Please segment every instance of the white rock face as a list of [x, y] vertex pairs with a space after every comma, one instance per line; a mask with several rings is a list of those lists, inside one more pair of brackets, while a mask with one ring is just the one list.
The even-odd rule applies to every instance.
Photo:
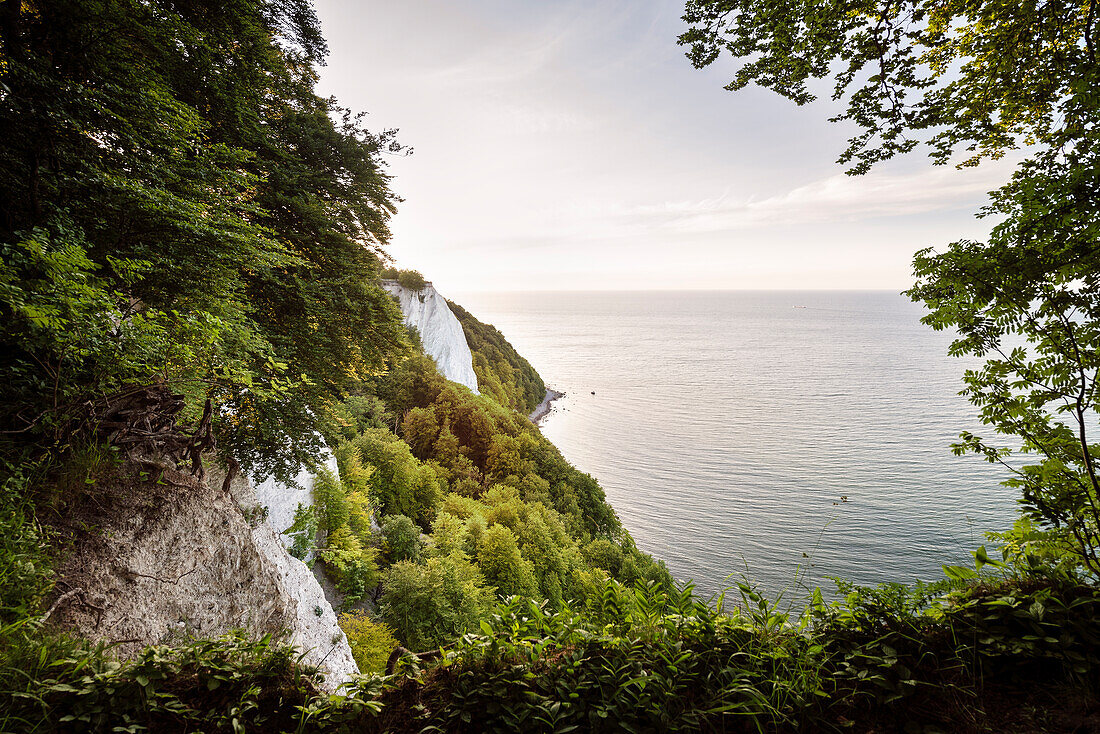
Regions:
[[[268, 561], [285, 596], [293, 600], [293, 615], [288, 624], [291, 634], [291, 642], [305, 651], [304, 661], [318, 667], [324, 672], [326, 685], [331, 691], [360, 672], [354, 659], [346, 636], [339, 626], [335, 613], [318, 581], [306, 564], [290, 555], [284, 544], [290, 539], [270, 524], [271, 514], [268, 523], [260, 522], [252, 529], [252, 539], [259, 554]], [[234, 489], [238, 503], [246, 507], [253, 496], [262, 505], [262, 501], [248, 485]], [[336, 473], [335, 458], [330, 455], [326, 465], [331, 464], [331, 470]], [[284, 487], [287, 492], [309, 495], [311, 493]], [[293, 508], [287, 526], [293, 521]]]
[[182, 633], [210, 638], [242, 627], [257, 636], [289, 630], [291, 642], [307, 651], [304, 660], [325, 672], [325, 687], [330, 690], [359, 673], [347, 641], [321, 588], [306, 565], [288, 554], [271, 526], [240, 511], [257, 506], [257, 498], [249, 483], [239, 478], [226, 494], [218, 481], [202, 482], [169, 468], [160, 483], [133, 471], [96, 486], [96, 493], [72, 508], [71, 548], [58, 571], [65, 588], [81, 590], [76, 597], [58, 608], [50, 623], [92, 639], [116, 643], [112, 650], [121, 657], [135, 656], [146, 645], [170, 642]]
[[473, 369], [472, 358], [461, 324], [450, 310], [444, 298], [429, 284], [420, 291], [412, 291], [393, 281], [383, 281], [383, 289], [398, 297], [406, 325], [417, 327], [426, 353], [433, 358], [441, 374], [447, 379], [468, 386], [474, 393], [478, 393], [477, 379]]
[[[314, 481], [313, 473], [304, 467], [295, 479], [295, 486], [282, 484], [271, 477], [261, 482], [251, 481], [258, 504], [268, 508], [267, 521], [285, 548], [289, 548], [293, 542], [293, 537], [281, 534], [292, 525], [297, 508], [300, 504], [304, 507], [313, 506], [312, 486]], [[323, 457], [323, 465], [336, 477], [340, 476], [335, 456], [326, 448]]]

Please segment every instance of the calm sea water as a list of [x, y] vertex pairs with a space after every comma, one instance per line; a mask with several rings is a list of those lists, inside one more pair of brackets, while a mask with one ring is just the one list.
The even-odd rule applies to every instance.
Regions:
[[702, 593], [716, 593], [744, 573], [770, 594], [803, 599], [806, 585], [833, 588], [827, 577], [838, 576], [866, 584], [940, 578], [943, 563], [970, 562], [969, 552], [984, 542], [983, 531], [1009, 528], [1016, 512], [1015, 492], [999, 485], [1005, 472], [975, 457], [953, 457], [948, 447], [961, 430], [983, 431], [970, 404], [957, 394], [967, 362], [945, 355], [950, 336], [919, 324], [922, 309], [894, 292], [644, 292], [460, 294], [455, 298], [480, 319], [495, 324], [551, 386], [567, 393], [541, 426], [570, 462], [599, 479], [612, 505], [641, 548], [665, 560], [675, 577], [694, 580]]

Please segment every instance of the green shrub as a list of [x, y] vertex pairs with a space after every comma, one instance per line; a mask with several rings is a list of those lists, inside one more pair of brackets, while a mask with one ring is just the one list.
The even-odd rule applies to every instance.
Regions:
[[324, 532], [331, 533], [347, 525], [349, 518], [349, 510], [345, 490], [340, 480], [336, 477], [327, 468], [321, 467], [314, 479], [312, 490], [313, 497], [318, 513], [318, 525]]
[[514, 533], [503, 525], [493, 525], [486, 530], [478, 542], [477, 549], [477, 562], [488, 583], [496, 587], [498, 594], [507, 595], [533, 596], [537, 591], [538, 587], [532, 563], [521, 556]]
[[415, 270], [402, 270], [397, 273], [396, 281], [403, 287], [413, 291], [419, 291], [424, 289], [427, 284], [426, 280], [421, 273]]
[[421, 530], [410, 518], [403, 515], [389, 515], [383, 518], [382, 527], [383, 547], [388, 561], [392, 563], [403, 561], [417, 561], [421, 555], [422, 545], [420, 538]]
[[362, 674], [384, 673], [389, 656], [398, 644], [391, 631], [385, 624], [372, 620], [365, 612], [357, 611], [339, 615], [338, 622], [346, 635], [354, 658]]
[[492, 599], [481, 572], [460, 553], [448, 556], [429, 558], [424, 565], [404, 561], [394, 564], [384, 574], [380, 616], [407, 648], [419, 651], [428, 650], [450, 642], [477, 626], [490, 607]]
[[[106, 656], [105, 649], [59, 637], [37, 636], [34, 650], [25, 650], [19, 682], [25, 690], [12, 696], [11, 679], [0, 678], [0, 726], [6, 731], [26, 730], [80, 732], [118, 731], [141, 732], [176, 731], [294, 731], [299, 717], [298, 706], [306, 706], [318, 695], [314, 669], [300, 665], [297, 649], [274, 643], [269, 635], [256, 641], [239, 632], [216, 639], [189, 641], [176, 648], [157, 646], [147, 648], [136, 661], [119, 663]], [[12, 653], [0, 644], [0, 661], [6, 662]]]
[[306, 506], [299, 502], [295, 511], [293, 523], [281, 534], [289, 536], [292, 540], [292, 544], [288, 551], [294, 557], [304, 561], [315, 547], [318, 530], [318, 514], [315, 506]]
[[377, 548], [363, 545], [347, 526], [343, 526], [329, 535], [326, 546], [319, 554], [340, 591], [345, 594], [344, 604], [354, 604], [363, 598], [377, 586], [380, 577], [376, 561]]

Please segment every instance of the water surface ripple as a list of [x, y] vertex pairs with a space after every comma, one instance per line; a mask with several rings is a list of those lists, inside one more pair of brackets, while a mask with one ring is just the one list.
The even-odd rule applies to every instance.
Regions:
[[836, 575], [863, 583], [939, 578], [942, 563], [965, 562], [985, 531], [1008, 528], [1015, 515], [1015, 492], [999, 485], [1005, 472], [974, 457], [953, 457], [948, 447], [962, 429], [984, 433], [969, 402], [957, 395], [964, 369], [974, 363], [946, 356], [950, 336], [920, 324], [921, 308], [894, 292], [639, 292], [464, 294], [455, 299], [483, 321], [494, 323], [552, 386], [567, 393], [543, 423], [543, 431], [573, 464], [598, 478], [618, 514], [641, 548], [665, 560], [677, 579], [692, 579], [708, 595], [728, 585], [727, 577], [745, 573], [770, 593], [801, 597], [792, 582], [801, 571], [805, 584], [832, 587], [825, 578]]

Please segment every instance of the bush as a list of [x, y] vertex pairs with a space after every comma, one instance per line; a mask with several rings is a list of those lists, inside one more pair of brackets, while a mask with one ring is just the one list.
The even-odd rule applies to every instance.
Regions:
[[380, 617], [409, 648], [418, 651], [430, 650], [452, 641], [468, 631], [475, 629], [491, 605], [491, 596], [480, 571], [461, 554], [456, 553], [449, 556], [429, 558], [424, 566], [405, 561], [396, 563], [384, 573], [383, 593], [380, 605]]
[[0, 487], [0, 627], [37, 611], [41, 600], [52, 586], [52, 570], [50, 560], [45, 551], [42, 531], [34, 520], [33, 509], [25, 498], [28, 492], [28, 480], [21, 474], [8, 475]]
[[415, 561], [419, 559], [422, 548], [420, 537], [420, 528], [409, 518], [403, 515], [389, 515], [384, 518], [382, 524], [383, 546], [388, 561], [392, 563], [403, 561]]
[[403, 287], [410, 290], [417, 291], [423, 290], [428, 283], [419, 271], [413, 270], [403, 270], [398, 272], [396, 280]]
[[534, 596], [538, 588], [532, 564], [521, 556], [515, 536], [512, 531], [502, 525], [492, 525], [480, 538], [477, 551], [478, 566], [485, 575], [487, 582], [495, 586], [499, 594], [506, 595]]
[[379, 579], [379, 571], [376, 563], [377, 549], [373, 547], [364, 547], [360, 540], [345, 526], [340, 528], [329, 536], [327, 546], [319, 554], [336, 583], [337, 588], [346, 595], [345, 604], [352, 604], [360, 600], [377, 586]]
[[338, 622], [346, 635], [354, 658], [362, 674], [383, 673], [389, 656], [398, 644], [389, 627], [382, 623], [372, 620], [365, 612], [358, 611], [339, 615]]
[[[179, 647], [150, 646], [135, 661], [120, 664], [106, 656], [103, 646], [93, 647], [61, 637], [35, 636], [35, 651], [27, 656], [18, 681], [24, 692], [10, 690], [7, 680], [0, 679], [0, 728], [6, 731], [25, 730], [79, 732], [122, 731], [293, 731], [300, 715], [295, 707], [309, 704], [318, 693], [313, 670], [297, 663], [298, 650], [273, 642], [270, 635], [256, 641], [237, 633], [216, 639], [189, 641]], [[0, 644], [0, 660], [6, 664], [10, 651]]]
[[319, 527], [326, 532], [331, 533], [346, 525], [349, 519], [349, 509], [344, 488], [340, 480], [336, 477], [326, 468], [322, 467], [313, 481], [312, 492], [318, 512], [318, 519]]
[[299, 502], [295, 511], [293, 523], [281, 534], [289, 536], [292, 540], [292, 544], [288, 551], [294, 557], [304, 561], [315, 547], [318, 529], [318, 514], [315, 506], [306, 506]]

